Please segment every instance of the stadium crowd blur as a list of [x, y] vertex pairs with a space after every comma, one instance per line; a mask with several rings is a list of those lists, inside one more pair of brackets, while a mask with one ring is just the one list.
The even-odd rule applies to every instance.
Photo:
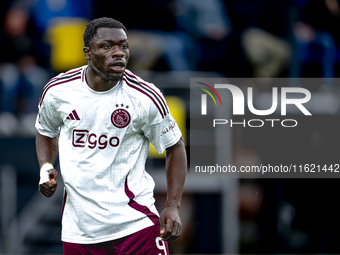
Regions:
[[[156, 72], [173, 71], [203, 71], [216, 72], [226, 77], [338, 77], [340, 73], [340, 34], [338, 30], [340, 23], [340, 5], [338, 0], [253, 0], [167, 0], [163, 1], [151, 0], [137, 1], [127, 0], [121, 1], [91, 0], [1, 0], [0, 5], [1, 28], [0, 35], [0, 137], [35, 136], [34, 124], [39, 98], [44, 86], [49, 79], [59, 73], [86, 64], [82, 51], [82, 36], [86, 23], [91, 19], [105, 16], [114, 18], [122, 22], [128, 28], [131, 55], [128, 67], [132, 72], [152, 71]], [[241, 227], [241, 251], [255, 253], [280, 252], [339, 252], [334, 234], [334, 228], [339, 225], [335, 212], [331, 211], [328, 218], [322, 223], [315, 221], [313, 226], [309, 225], [312, 215], [318, 218], [325, 215], [323, 209], [328, 208], [327, 199], [321, 204], [316, 204], [314, 209], [304, 209], [293, 202], [269, 204], [268, 193], [278, 191], [278, 183], [285, 187], [286, 183], [276, 182], [242, 180], [240, 188], [240, 218], [243, 223]], [[243, 160], [259, 160], [253, 151], [241, 148], [242, 153], [234, 155], [235, 164]], [[277, 221], [275, 213], [282, 209], [283, 226], [268, 224]], [[338, 89], [331, 85], [327, 88], [318, 85], [308, 89], [313, 90]], [[310, 202], [324, 200], [316, 193], [314, 198], [306, 199]], [[301, 219], [295, 229], [293, 220], [296, 213]], [[219, 252], [218, 248], [207, 247], [201, 249], [211, 252]], [[279, 238], [275, 237], [279, 227], [282, 231]], [[265, 210], [273, 212], [264, 214]], [[301, 216], [301, 211], [306, 214]]]

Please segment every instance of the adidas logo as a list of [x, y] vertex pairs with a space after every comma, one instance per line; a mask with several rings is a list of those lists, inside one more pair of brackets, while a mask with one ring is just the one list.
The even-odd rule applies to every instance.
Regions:
[[73, 110], [68, 116], [66, 119], [76, 120], [80, 120], [80, 119], [76, 111], [77, 110]]

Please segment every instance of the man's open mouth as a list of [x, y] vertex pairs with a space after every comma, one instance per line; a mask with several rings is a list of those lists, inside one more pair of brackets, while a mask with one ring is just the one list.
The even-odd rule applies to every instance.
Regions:
[[116, 72], [123, 72], [125, 68], [125, 63], [123, 62], [116, 62], [112, 64], [111, 63], [111, 68]]

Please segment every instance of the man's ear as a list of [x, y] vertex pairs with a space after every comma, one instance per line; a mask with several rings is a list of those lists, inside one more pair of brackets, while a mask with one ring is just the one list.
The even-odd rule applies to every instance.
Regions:
[[84, 54], [86, 59], [89, 60], [91, 59], [91, 51], [89, 47], [84, 47], [83, 50]]

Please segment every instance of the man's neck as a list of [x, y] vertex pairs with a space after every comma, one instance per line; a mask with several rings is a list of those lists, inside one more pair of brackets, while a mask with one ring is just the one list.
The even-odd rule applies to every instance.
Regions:
[[101, 92], [109, 90], [119, 83], [119, 81], [115, 81], [109, 80], [104, 77], [101, 76], [99, 72], [98, 72], [89, 65], [85, 73], [85, 78], [88, 85], [92, 90], [96, 91]]

